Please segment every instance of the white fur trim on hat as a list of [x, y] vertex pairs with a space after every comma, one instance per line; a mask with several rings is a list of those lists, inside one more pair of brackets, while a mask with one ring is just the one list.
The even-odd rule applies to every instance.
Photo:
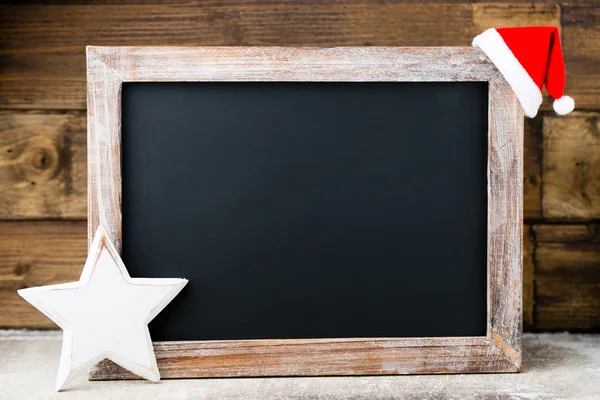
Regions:
[[493, 28], [491, 28], [474, 38], [472, 45], [481, 48], [488, 57], [502, 74], [512, 88], [520, 102], [524, 110], [524, 114], [530, 118], [535, 117], [542, 102], [542, 95], [538, 87], [522, 65], [520, 63], [506, 44], [499, 33]]
[[561, 115], [565, 115], [573, 111], [574, 107], [574, 100], [569, 96], [563, 96], [560, 98], [555, 100], [553, 104], [553, 108], [557, 114]]

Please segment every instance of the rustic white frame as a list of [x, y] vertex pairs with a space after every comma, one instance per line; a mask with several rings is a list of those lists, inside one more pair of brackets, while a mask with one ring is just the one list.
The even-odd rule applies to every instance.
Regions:
[[[444, 81], [451, 82], [481, 81], [489, 85], [488, 164], [488, 308], [487, 335], [480, 337], [321, 339], [158, 342], [154, 344], [161, 375], [165, 378], [248, 376], [398, 374], [496, 372], [517, 372], [522, 370], [521, 341], [522, 331], [522, 210], [523, 146], [523, 112], [512, 90], [494, 66], [479, 49], [466, 47], [412, 48], [377, 47], [349, 48], [224, 47], [87, 47], [88, 116], [88, 235], [90, 242], [100, 224], [120, 252], [121, 248], [121, 91], [123, 82], [295, 81], [410, 82]], [[135, 376], [105, 360], [92, 375], [91, 379], [129, 379]]]

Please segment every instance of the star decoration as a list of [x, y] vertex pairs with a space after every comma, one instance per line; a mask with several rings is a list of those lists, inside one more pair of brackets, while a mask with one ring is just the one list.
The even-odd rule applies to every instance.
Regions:
[[23, 289], [18, 291], [21, 296], [63, 329], [63, 343], [56, 387], [59, 392], [79, 371], [84, 370], [102, 360], [107, 358], [139, 376], [152, 381], [158, 381], [160, 377], [147, 324], [187, 285], [187, 279], [131, 278], [128, 273], [115, 247], [107, 237], [103, 229], [99, 227], [92, 244], [80, 280], [76, 282]]

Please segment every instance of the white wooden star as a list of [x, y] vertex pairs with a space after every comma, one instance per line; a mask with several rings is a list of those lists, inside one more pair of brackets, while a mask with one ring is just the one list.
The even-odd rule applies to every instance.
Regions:
[[71, 381], [78, 371], [85, 370], [103, 359], [107, 358], [139, 376], [152, 381], [158, 381], [160, 377], [147, 324], [187, 285], [187, 279], [130, 278], [128, 273], [116, 249], [104, 233], [103, 229], [99, 228], [90, 249], [80, 280], [75, 282], [24, 289], [17, 291], [21, 296], [47, 316], [63, 329], [63, 344], [56, 386], [57, 392]]

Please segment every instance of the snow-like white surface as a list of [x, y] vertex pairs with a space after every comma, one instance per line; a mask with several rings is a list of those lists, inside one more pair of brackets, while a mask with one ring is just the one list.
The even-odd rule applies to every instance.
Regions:
[[570, 334], [525, 334], [523, 342], [524, 352], [524, 373], [516, 374], [341, 377], [289, 378], [198, 379], [194, 380], [163, 380], [157, 383], [145, 381], [120, 381], [90, 382], [81, 377], [73, 381], [64, 392], [56, 393], [53, 388], [60, 355], [60, 332], [0, 331], [0, 399], [120, 399], [250, 399], [271, 400], [292, 399], [296, 400], [337, 399], [493, 399], [524, 399], [531, 400], [564, 399], [587, 400], [600, 399], [600, 335]]

